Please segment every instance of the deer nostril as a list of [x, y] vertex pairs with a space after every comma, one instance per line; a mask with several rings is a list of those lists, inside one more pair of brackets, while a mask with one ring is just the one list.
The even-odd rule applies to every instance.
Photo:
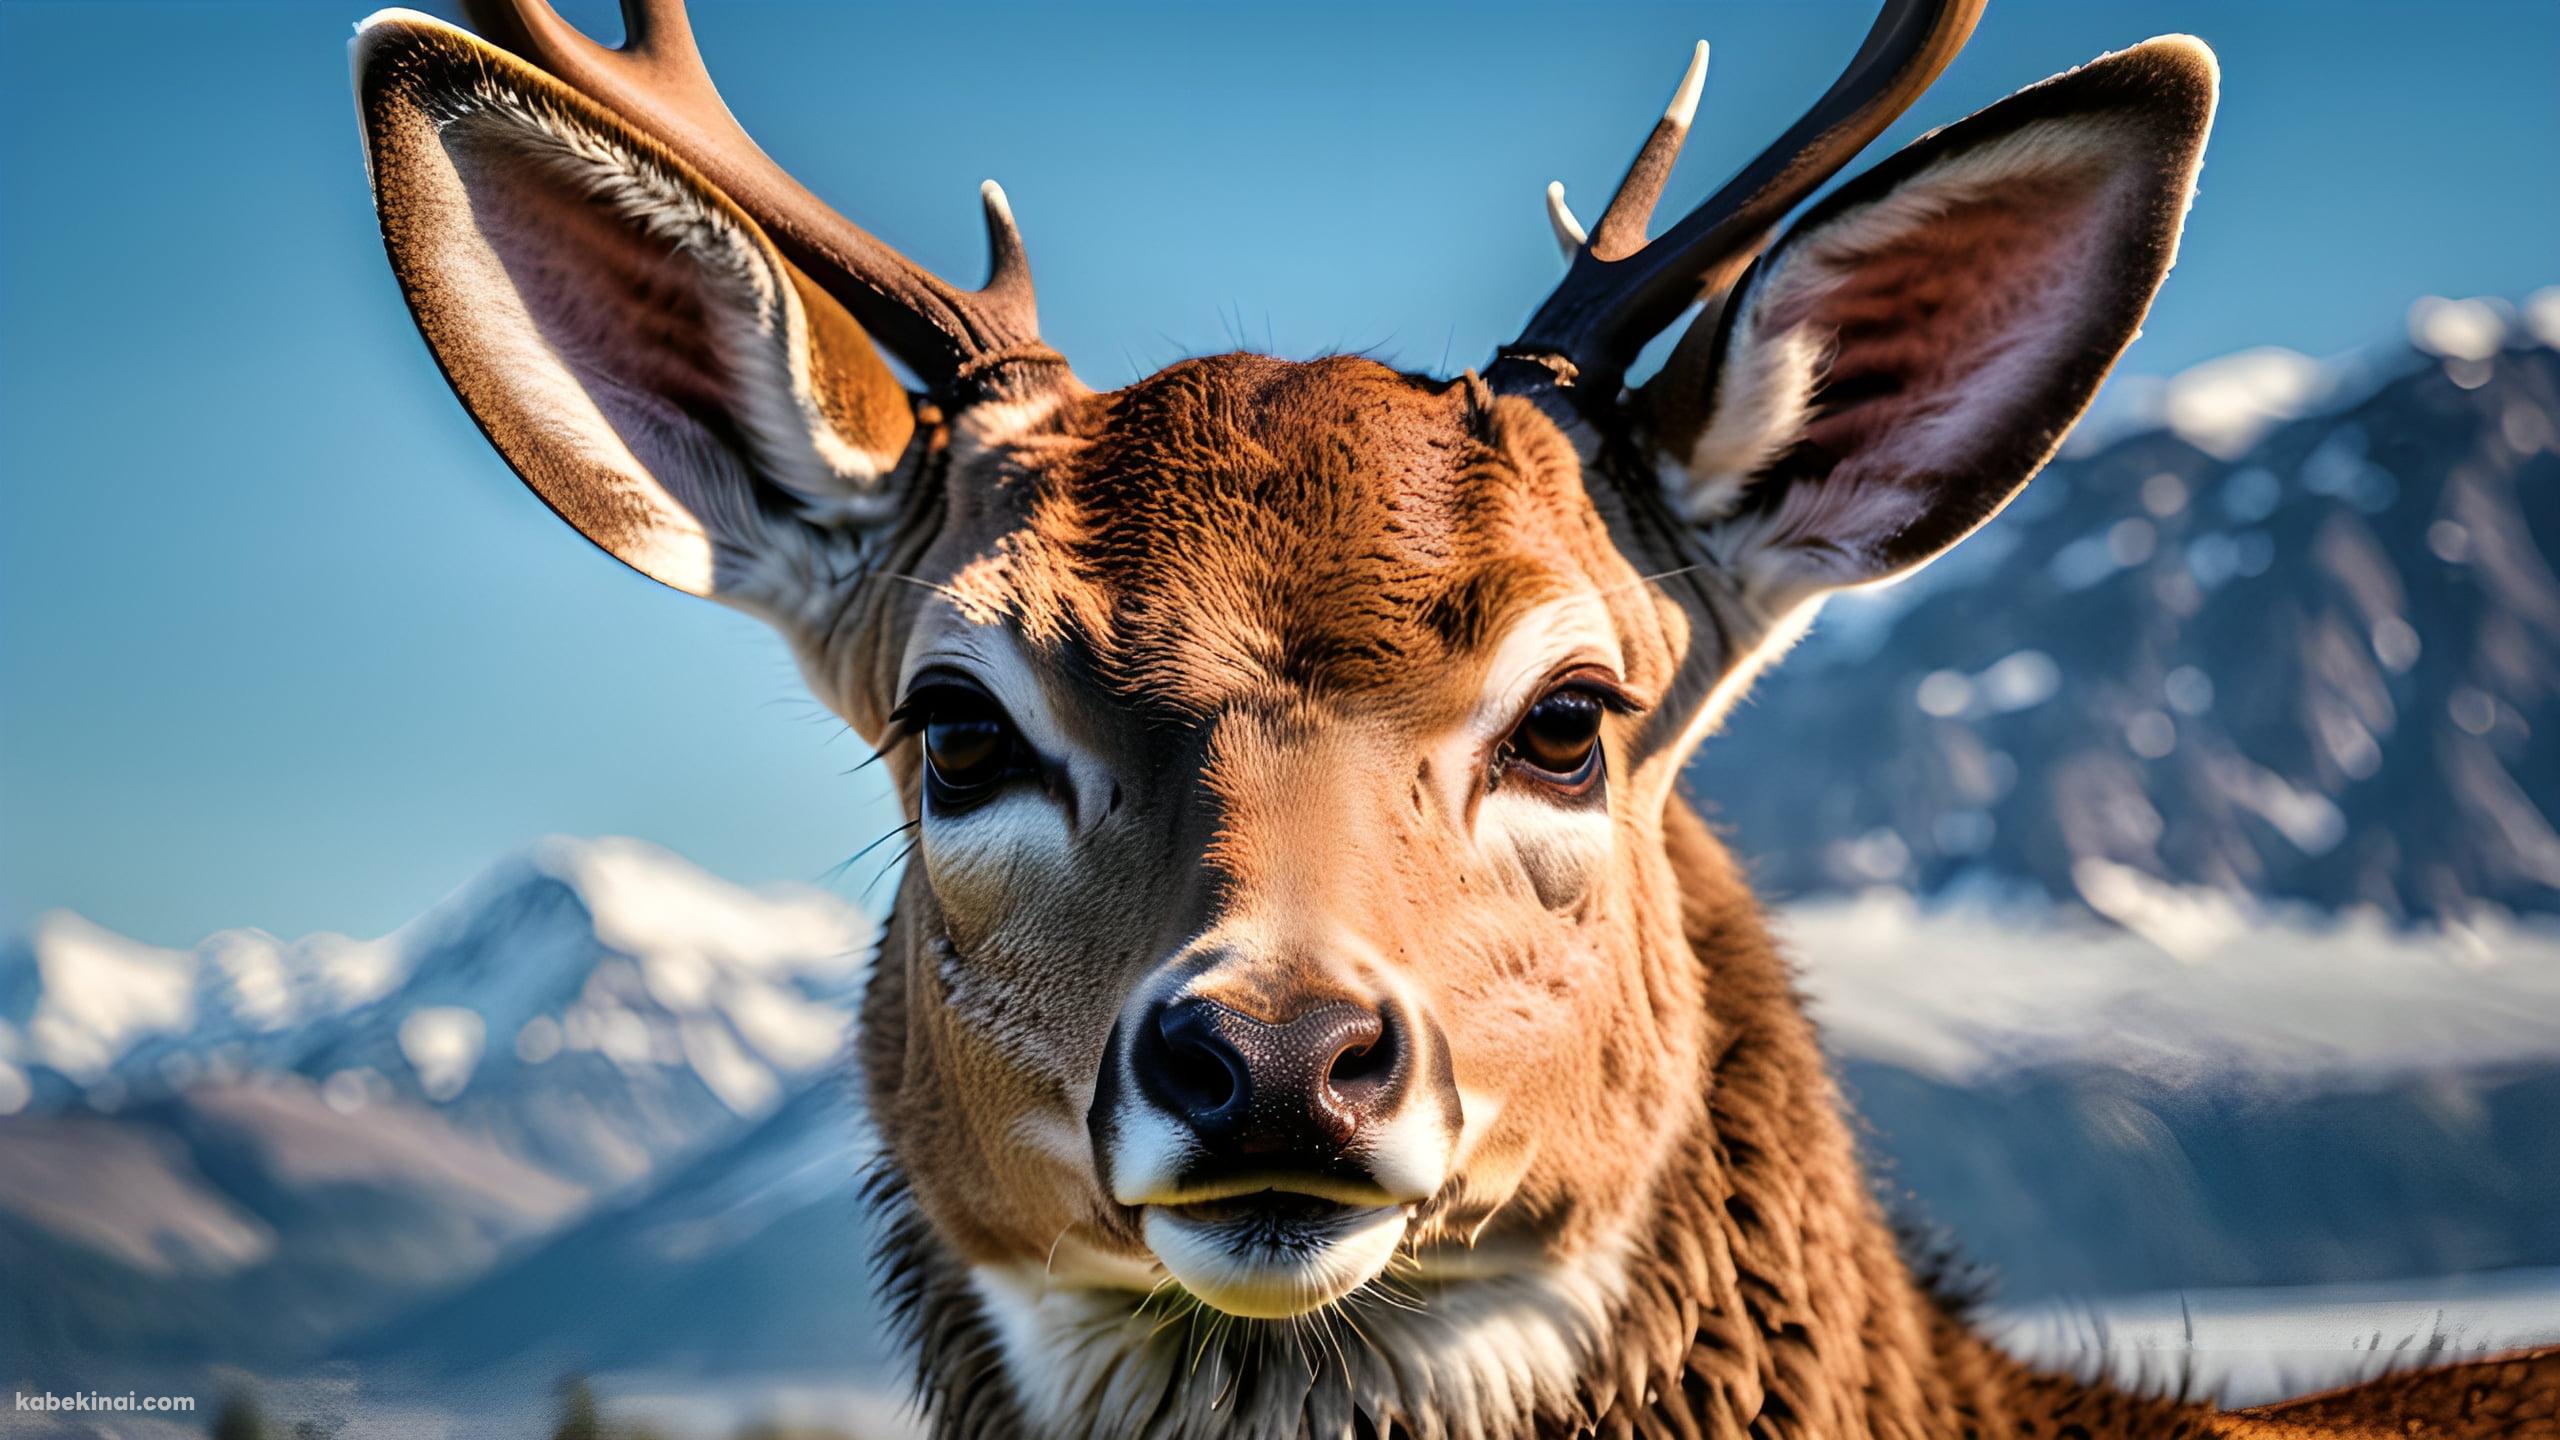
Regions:
[[1167, 1097], [1181, 1110], [1194, 1117], [1210, 1115], [1225, 1110], [1244, 1094], [1247, 1082], [1232, 1052], [1222, 1046], [1169, 1038], [1161, 1078]]
[[1338, 1087], [1384, 1073], [1391, 1067], [1391, 1056], [1383, 1042], [1352, 1047], [1335, 1058], [1329, 1073], [1329, 1082]]
[[1392, 1019], [1381, 1018], [1344, 1037], [1349, 1042], [1331, 1059], [1323, 1081], [1328, 1092], [1356, 1121], [1384, 1108], [1390, 1101], [1400, 1069], [1399, 1033]]
[[1196, 1127], [1215, 1127], [1233, 1118], [1250, 1104], [1253, 1081], [1247, 1061], [1218, 1029], [1213, 1011], [1196, 1001], [1165, 1007], [1144, 1031], [1139, 1066], [1145, 1084], [1156, 1094], [1157, 1100]]

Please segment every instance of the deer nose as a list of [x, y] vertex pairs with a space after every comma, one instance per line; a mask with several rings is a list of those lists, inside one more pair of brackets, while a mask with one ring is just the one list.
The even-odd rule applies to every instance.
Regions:
[[1321, 1003], [1279, 1023], [1266, 1022], [1206, 998], [1190, 997], [1159, 1005], [1140, 1027], [1133, 1068], [1141, 1086], [1157, 1104], [1187, 1124], [1202, 1145], [1213, 1152], [1277, 1162], [1295, 1158], [1317, 1166], [1338, 1156], [1366, 1129], [1375, 1129], [1395, 1111], [1409, 1080], [1411, 1047], [1404, 1026], [1388, 1014], [1345, 999]]

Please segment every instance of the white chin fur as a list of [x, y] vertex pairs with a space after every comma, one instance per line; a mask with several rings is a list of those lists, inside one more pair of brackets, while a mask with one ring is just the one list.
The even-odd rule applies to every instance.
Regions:
[[1405, 1233], [1406, 1219], [1402, 1206], [1384, 1206], [1348, 1212], [1324, 1222], [1320, 1233], [1300, 1233], [1276, 1242], [1256, 1234], [1252, 1220], [1195, 1221], [1151, 1205], [1143, 1213], [1143, 1237], [1167, 1270], [1193, 1297], [1222, 1312], [1246, 1318], [1281, 1319], [1307, 1314], [1338, 1301], [1383, 1273]]

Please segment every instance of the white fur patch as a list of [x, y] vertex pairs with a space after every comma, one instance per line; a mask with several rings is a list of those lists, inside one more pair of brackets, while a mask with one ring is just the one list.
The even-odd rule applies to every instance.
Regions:
[[1718, 380], [1714, 412], [1686, 458], [1663, 469], [1662, 478], [1676, 515], [1702, 526], [1722, 519], [1739, 507], [1750, 479], [1778, 459], [1802, 435], [1813, 414], [1813, 398], [1830, 350], [1830, 338], [1809, 325], [1799, 325], [1775, 336], [1732, 347]]
[[980, 456], [1002, 448], [1051, 421], [1067, 401], [1064, 392], [1043, 389], [1018, 399], [981, 401], [962, 412], [953, 425], [951, 438], [955, 465], [965, 467]]
[[1498, 786], [1477, 803], [1475, 797], [1486, 779], [1482, 759], [1500, 745], [1546, 685], [1561, 673], [1587, 664], [1617, 675], [1623, 667], [1622, 649], [1605, 603], [1595, 591], [1583, 590], [1545, 601], [1522, 613], [1495, 644], [1487, 661], [1479, 697], [1459, 731], [1432, 747], [1432, 773], [1448, 815], [1470, 821], [1476, 845], [1487, 852], [1512, 854], [1550, 905], [1565, 903], [1611, 855], [1613, 834], [1606, 809], [1562, 807], [1514, 787]]
[[[1181, 1199], [1180, 1175], [1198, 1152], [1187, 1131], [1171, 1117], [1135, 1094], [1134, 1077], [1123, 1076], [1123, 1096], [1114, 1123], [1110, 1170], [1112, 1197], [1119, 1204], [1135, 1207]], [[1115, 1054], [1110, 1063], [1126, 1067], [1125, 1057]]]
[[1599, 593], [1585, 588], [1532, 606], [1512, 621], [1486, 661], [1482, 691], [1468, 722], [1469, 731], [1480, 740], [1499, 738], [1533, 698], [1540, 686], [1560, 671], [1583, 663], [1619, 672], [1623, 664], [1618, 638], [1606, 605]]
[[1479, 809], [1476, 824], [1477, 844], [1486, 850], [1510, 852], [1542, 901], [1551, 910], [1566, 910], [1587, 891], [1593, 879], [1605, 871], [1615, 855], [1615, 823], [1608, 809], [1600, 805], [1577, 806], [1558, 804], [1527, 786], [1498, 784]]
[[[926, 605], [901, 662], [897, 694], [913, 696], [927, 670], [963, 675], [994, 700], [1043, 773], [1008, 781], [998, 792], [955, 812], [926, 799], [920, 819], [918, 858], [955, 939], [969, 944], [1001, 927], [1016, 925], [1039, 909], [1035, 897], [1085, 883], [1083, 841], [1111, 812], [1115, 781], [1109, 757], [1085, 741], [1054, 699], [1019, 634], [1002, 621], [975, 622], [955, 604]], [[953, 1004], [984, 989], [984, 1003], [999, 1009], [1010, 1003], [1002, 988], [955, 982]]]
[[[1356, 1292], [1335, 1308], [1293, 1321], [1221, 1321], [1115, 1286], [1069, 1287], [1036, 1266], [983, 1267], [972, 1272], [973, 1289], [1037, 1437], [1124, 1436], [1134, 1417], [1154, 1417], [1144, 1433], [1154, 1436], [1282, 1440], [1350, 1433], [1353, 1413], [1398, 1417], [1412, 1440], [1529, 1440], [1523, 1417], [1540, 1411], [1569, 1414], [1580, 1379], [1625, 1291], [1625, 1265], [1614, 1247], [1565, 1263], [1451, 1247], [1425, 1252], [1389, 1273], [1395, 1299]], [[1267, 1376], [1286, 1373], [1289, 1382], [1252, 1386], [1238, 1382], [1232, 1355], [1255, 1354]]]

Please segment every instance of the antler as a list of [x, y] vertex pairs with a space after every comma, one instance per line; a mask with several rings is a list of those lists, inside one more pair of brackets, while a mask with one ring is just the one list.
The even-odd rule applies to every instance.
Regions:
[[836, 299], [936, 392], [946, 391], [1013, 359], [1057, 360], [1040, 341], [1027, 257], [1004, 194], [991, 179], [981, 187], [992, 262], [990, 278], [978, 292], [957, 290], [838, 214], [785, 172], [744, 132], [722, 101], [696, 46], [682, 0], [621, 0], [627, 38], [619, 49], [602, 47], [562, 19], [546, 0], [465, 0], [464, 9], [481, 35], [538, 65], [644, 130], [713, 182], [762, 226], [787, 258]]
[[1571, 258], [1567, 275], [1512, 344], [1503, 347], [1487, 376], [1506, 388], [1565, 384], [1588, 404], [1608, 403], [1637, 351], [1693, 301], [1731, 287], [1787, 214], [1903, 113], [1954, 59], [1979, 19], [1986, 0], [1889, 0], [1859, 51], [1837, 81], [1793, 127], [1660, 238], [1646, 242], [1646, 227], [1692, 121], [1703, 82], [1708, 48], [1700, 43], [1675, 98], [1640, 151], [1587, 241], [1582, 241], [1557, 185], [1549, 188], [1549, 215]]

